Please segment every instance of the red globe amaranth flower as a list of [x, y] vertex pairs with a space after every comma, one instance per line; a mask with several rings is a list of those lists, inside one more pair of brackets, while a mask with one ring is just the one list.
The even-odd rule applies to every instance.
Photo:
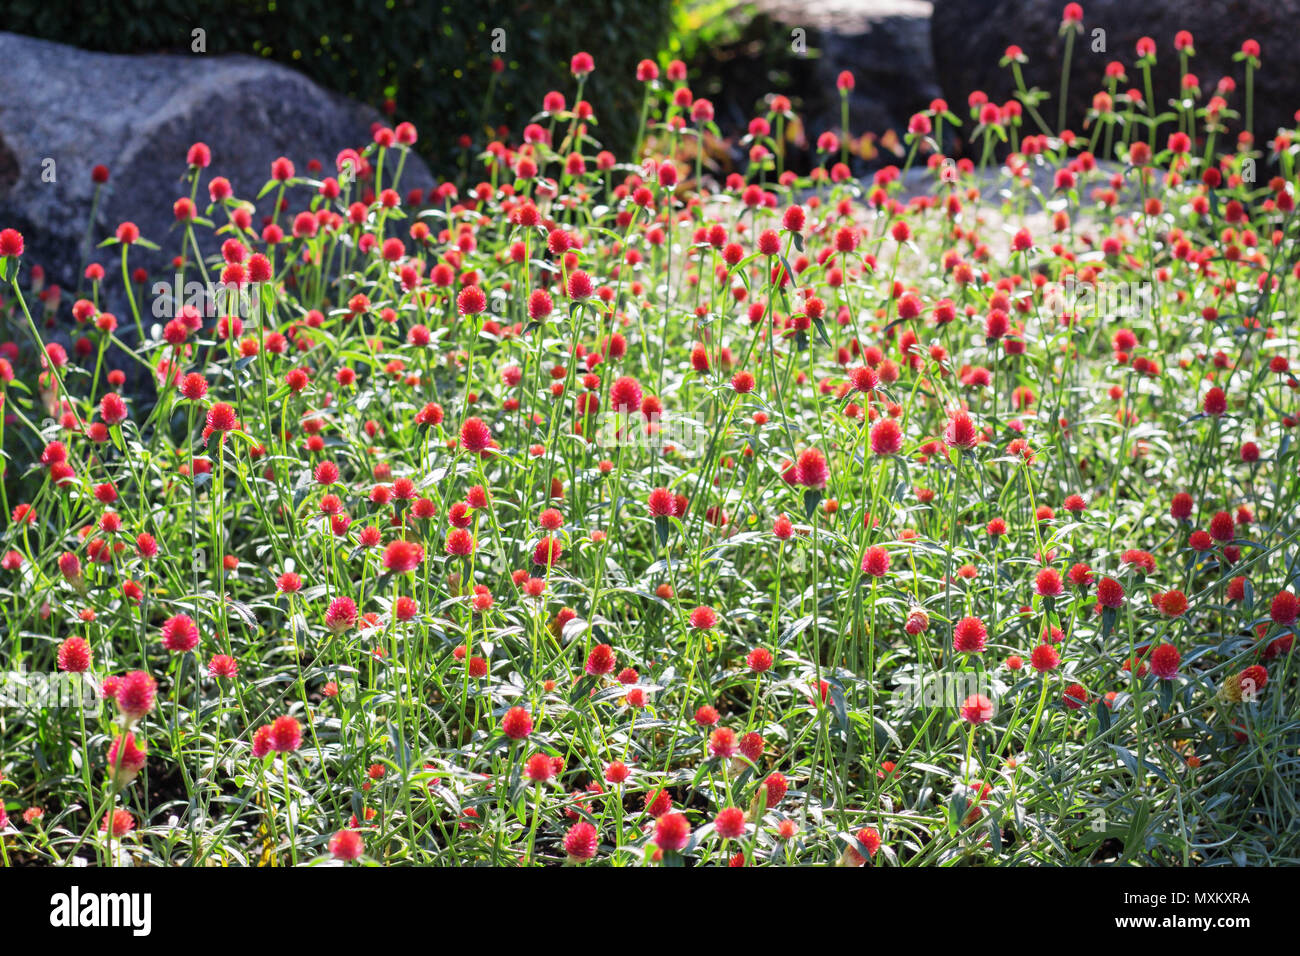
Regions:
[[735, 732], [728, 728], [717, 728], [710, 735], [708, 741], [708, 749], [712, 756], [728, 759], [735, 755], [737, 751], [737, 744]]
[[1150, 669], [1155, 676], [1163, 680], [1172, 680], [1177, 676], [1181, 661], [1181, 655], [1172, 644], [1162, 643], [1155, 648], [1150, 657]]
[[780, 803], [788, 791], [788, 782], [785, 776], [778, 772], [772, 772], [763, 782], [760, 789], [765, 793], [766, 807], [770, 809]]
[[147, 749], [138, 747], [133, 734], [127, 731], [125, 734], [115, 739], [109, 749], [107, 756], [107, 768], [109, 776], [115, 787], [120, 789], [135, 778], [143, 769], [147, 760]]
[[1060, 655], [1052, 645], [1048, 643], [1037, 645], [1031, 655], [1031, 665], [1040, 673], [1056, 669], [1060, 663]]
[[424, 548], [417, 543], [398, 539], [390, 543], [385, 550], [383, 561], [384, 567], [394, 573], [406, 573], [414, 570], [420, 566], [424, 559]]
[[281, 753], [289, 753], [298, 750], [302, 742], [302, 728], [298, 721], [291, 716], [285, 715], [275, 719], [270, 725], [269, 738], [271, 749]]
[[884, 456], [896, 455], [902, 448], [902, 431], [897, 422], [891, 418], [886, 418], [877, 423], [870, 431], [870, 446], [873, 454]]
[[0, 257], [21, 257], [24, 252], [24, 237], [17, 230], [9, 228], [0, 231]]
[[1273, 598], [1270, 605], [1270, 616], [1273, 623], [1283, 628], [1290, 628], [1296, 621], [1300, 605], [1295, 594], [1286, 590], [1278, 592]]
[[1064, 584], [1058, 571], [1046, 567], [1038, 572], [1035, 579], [1035, 592], [1039, 595], [1045, 597], [1058, 597], [1064, 593]]
[[122, 839], [135, 828], [135, 820], [129, 811], [122, 809], [115, 809], [106, 813], [101, 823], [100, 830], [107, 833], [111, 827], [111, 834], [114, 839]]
[[954, 627], [953, 634], [953, 649], [959, 653], [979, 653], [985, 650], [987, 633], [984, 623], [978, 618], [969, 616], [960, 619]]
[[197, 626], [189, 616], [182, 614], [178, 614], [168, 619], [162, 626], [162, 643], [167, 650], [176, 653], [185, 653], [192, 650], [198, 645], [200, 637]]
[[345, 828], [338, 831], [331, 836], [328, 845], [329, 852], [334, 859], [347, 862], [354, 861], [360, 858], [364, 853], [364, 842], [362, 837], [356, 830]]
[[486, 295], [478, 286], [468, 285], [461, 290], [457, 297], [457, 310], [462, 315], [475, 315], [481, 313], [486, 309], [487, 303]]
[[[882, 840], [879, 833], [873, 828], [868, 827], [860, 830], [854, 835], [854, 843], [847, 846], [840, 860], [840, 865], [850, 867], [859, 867], [865, 865], [867, 861], [875, 856], [882, 844]], [[861, 854], [860, 849], [865, 849], [867, 854], [866, 858]]]
[[1114, 579], [1109, 577], [1104, 577], [1097, 584], [1097, 600], [1103, 608], [1118, 609], [1123, 605], [1124, 597], [1124, 591], [1122, 585]]
[[960, 709], [962, 719], [974, 725], [982, 724], [991, 720], [994, 714], [994, 706], [990, 698], [982, 694], [974, 694], [967, 697], [963, 702]]
[[237, 417], [234, 408], [225, 403], [217, 402], [209, 409], [206, 420], [207, 427], [213, 431], [227, 432], [234, 430], [238, 427]]
[[540, 784], [549, 781], [554, 775], [554, 770], [550, 756], [543, 753], [534, 753], [525, 761], [524, 774], [531, 782]]
[[890, 556], [887, 550], [880, 546], [870, 546], [865, 553], [861, 562], [861, 569], [863, 573], [875, 578], [883, 578], [888, 574], [891, 562]]
[[773, 657], [770, 651], [765, 648], [760, 647], [753, 650], [746, 656], [746, 663], [749, 668], [757, 673], [763, 673], [770, 669], [773, 663]]
[[1241, 698], [1248, 701], [1255, 699], [1264, 688], [1268, 681], [1267, 669], [1260, 665], [1253, 665], [1246, 668], [1237, 675], [1236, 684], [1240, 691]]
[[745, 813], [740, 809], [735, 807], [728, 807], [719, 812], [714, 820], [714, 830], [722, 839], [738, 839], [744, 836], [746, 829]]
[[325, 624], [332, 631], [337, 634], [353, 628], [356, 624], [358, 616], [358, 609], [352, 598], [341, 596], [332, 600], [328, 606], [325, 617]]
[[698, 606], [689, 614], [689, 623], [692, 628], [698, 630], [706, 630], [711, 629], [716, 626], [717, 620], [717, 614], [713, 609], [707, 606]]
[[614, 652], [611, 646], [607, 644], [601, 644], [594, 647], [590, 652], [584, 669], [587, 674], [595, 676], [604, 676], [613, 672], [617, 666]]
[[569, 828], [562, 840], [566, 855], [571, 863], [577, 863], [584, 862], [593, 858], [596, 854], [598, 846], [598, 833], [593, 825], [585, 821], [580, 821]]
[[1062, 702], [1068, 709], [1075, 710], [1079, 709], [1087, 703], [1088, 699], [1088, 695], [1086, 689], [1081, 685], [1077, 683], [1071, 683], [1064, 691], [1062, 697]]
[[235, 658], [228, 655], [219, 654], [212, 657], [208, 666], [208, 675], [214, 678], [232, 679], [238, 675], [238, 663]]
[[72, 673], [83, 673], [91, 667], [92, 655], [88, 642], [80, 637], [71, 637], [62, 642], [59, 648], [57, 656], [57, 664], [60, 671]]
[[155, 703], [157, 686], [155, 680], [143, 671], [132, 671], [118, 681], [113, 695], [122, 714], [130, 721], [140, 720], [152, 710]]
[[662, 851], [675, 853], [683, 851], [690, 841], [691, 828], [685, 816], [676, 812], [667, 812], [658, 817], [653, 834], [653, 841]]
[[674, 514], [676, 505], [674, 495], [666, 488], [654, 488], [647, 498], [647, 505], [650, 515], [657, 517], [668, 517]]
[[808, 449], [799, 455], [796, 467], [796, 480], [798, 484], [813, 489], [824, 489], [829, 479], [829, 468], [825, 458], [818, 449]]
[[521, 740], [529, 736], [533, 730], [533, 722], [530, 714], [524, 707], [516, 706], [506, 712], [501, 723], [501, 730], [509, 738], [513, 740]]
[[967, 450], [974, 448], [978, 442], [979, 438], [978, 433], [972, 420], [966, 412], [956, 411], [949, 414], [949, 420], [944, 432], [944, 441], [949, 447]]
[[490, 429], [481, 419], [472, 417], [463, 422], [460, 433], [462, 448], [472, 453], [481, 453], [490, 447], [492, 441]]

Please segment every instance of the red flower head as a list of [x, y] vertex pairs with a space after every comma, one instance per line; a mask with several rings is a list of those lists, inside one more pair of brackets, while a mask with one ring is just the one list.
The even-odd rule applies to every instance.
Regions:
[[580, 821], [572, 826], [565, 834], [563, 841], [564, 848], [567, 856], [571, 862], [583, 862], [592, 858], [596, 855], [598, 843], [598, 833], [593, 825], [585, 821]]
[[611, 646], [607, 644], [601, 644], [594, 647], [589, 654], [585, 667], [585, 672], [590, 675], [601, 676], [607, 675], [613, 672], [617, 666], [614, 652]]
[[829, 478], [829, 469], [824, 455], [817, 449], [808, 449], [799, 455], [796, 466], [796, 479], [799, 484], [812, 489], [825, 489]]
[[561, 541], [557, 538], [547, 536], [542, 538], [536, 546], [532, 558], [534, 564], [543, 567], [552, 567], [561, 560], [563, 553]]
[[950, 412], [949, 420], [944, 432], [944, 441], [948, 446], [963, 449], [969, 449], [974, 448], [978, 441], [978, 433], [973, 422], [968, 414], [962, 411]]
[[328, 606], [325, 617], [325, 624], [332, 631], [337, 634], [355, 627], [358, 615], [358, 610], [354, 600], [345, 596], [340, 596], [332, 600]]
[[472, 416], [463, 423], [460, 431], [462, 448], [472, 453], [480, 454], [490, 447], [492, 441], [490, 429], [482, 419]]
[[841, 859], [842, 865], [858, 867], [865, 864], [868, 860], [862, 856], [858, 845], [866, 849], [868, 856], [873, 858], [882, 844], [881, 836], [874, 828], [868, 827], [858, 831], [855, 835], [855, 844], [847, 846]]
[[966, 697], [961, 707], [961, 718], [969, 723], [978, 725], [989, 721], [994, 713], [994, 707], [991, 699], [982, 694], [976, 694]]
[[675, 506], [675, 500], [673, 494], [666, 488], [655, 488], [648, 497], [647, 504], [650, 515], [658, 517], [666, 517], [674, 514]]
[[89, 669], [92, 661], [91, 649], [85, 639], [78, 637], [71, 637], [62, 642], [58, 650], [57, 661], [59, 670], [71, 673], [83, 673]]
[[200, 637], [198, 629], [195, 623], [188, 615], [178, 614], [168, 619], [162, 626], [162, 641], [165, 648], [174, 653], [185, 653], [193, 649], [198, 645]]
[[272, 750], [282, 753], [288, 753], [298, 750], [302, 742], [302, 727], [296, 719], [287, 715], [275, 719], [270, 726], [269, 742]]
[[1298, 603], [1296, 595], [1287, 590], [1281, 590], [1273, 597], [1270, 607], [1270, 615], [1273, 622], [1282, 628], [1289, 628], [1296, 622], [1298, 613]]
[[614, 410], [622, 414], [630, 414], [640, 409], [643, 396], [643, 392], [637, 380], [629, 375], [619, 378], [613, 382], [610, 392], [610, 403]]
[[364, 854], [364, 843], [360, 834], [352, 829], [345, 828], [338, 831], [330, 838], [328, 846], [330, 854], [334, 859], [344, 861], [353, 861], [358, 859]]
[[238, 664], [235, 658], [222, 654], [212, 656], [208, 666], [208, 673], [210, 677], [232, 679], [238, 674]]
[[106, 813], [99, 830], [106, 832], [111, 828], [113, 838], [118, 839], [123, 838], [134, 829], [135, 821], [129, 811], [122, 809], [116, 809]]
[[147, 751], [137, 746], [133, 734], [128, 732], [112, 742], [107, 757], [107, 766], [109, 774], [116, 786], [120, 788], [134, 779], [144, 767], [147, 759]]
[[217, 402], [209, 409], [206, 420], [207, 427], [213, 431], [220, 431], [224, 432], [234, 430], [237, 426], [237, 417], [234, 408], [225, 403]]
[[545, 783], [554, 776], [554, 769], [551, 758], [547, 754], [541, 753], [534, 753], [526, 761], [524, 771], [525, 776], [534, 783]]
[[531, 716], [527, 710], [519, 705], [507, 711], [502, 720], [501, 725], [502, 732], [512, 740], [520, 740], [529, 736], [533, 729], [533, 722]]
[[1063, 583], [1059, 572], [1050, 568], [1046, 568], [1039, 571], [1035, 580], [1035, 592], [1041, 596], [1048, 597], [1057, 597], [1064, 593]]
[[870, 448], [875, 455], [888, 456], [896, 454], [900, 451], [902, 444], [902, 431], [897, 421], [891, 418], [884, 418], [871, 428], [870, 435]]
[[713, 628], [717, 622], [717, 614], [713, 609], [707, 606], [698, 606], [689, 614], [689, 623], [692, 628], [699, 630], [707, 630]]
[[457, 304], [458, 312], [463, 315], [472, 315], [482, 313], [486, 308], [487, 304], [486, 295], [478, 286], [468, 285], [461, 290], [457, 297]]
[[687, 846], [690, 840], [691, 828], [685, 816], [676, 812], [668, 812], [658, 817], [654, 831], [653, 840], [658, 847], [665, 852], [679, 852]]
[[960, 619], [954, 627], [953, 634], [953, 649], [959, 653], [978, 653], [984, 651], [987, 637], [987, 633], [984, 623], [978, 618], [969, 616]]
[[17, 230], [9, 228], [0, 231], [0, 257], [18, 257], [24, 254], [24, 238]]
[[104, 422], [110, 426], [119, 424], [128, 417], [128, 411], [125, 403], [121, 396], [113, 392], [109, 392], [102, 397], [100, 405], [100, 415]]
[[1031, 664], [1039, 673], [1053, 670], [1060, 665], [1060, 655], [1051, 644], [1045, 643], [1035, 648], [1031, 655]]
[[1114, 579], [1109, 577], [1104, 577], [1097, 583], [1097, 595], [1099, 603], [1105, 608], [1117, 609], [1122, 606], [1124, 599], [1124, 591], [1122, 585]]
[[737, 744], [735, 732], [728, 728], [716, 728], [710, 735], [708, 741], [708, 748], [711, 755], [716, 757], [729, 758], [735, 755], [737, 748]]
[[763, 673], [770, 669], [773, 663], [773, 657], [771, 653], [768, 649], [759, 647], [753, 650], [746, 656], [746, 663], [749, 668], [757, 673]]
[[1172, 644], [1162, 643], [1151, 653], [1150, 664], [1151, 672], [1157, 677], [1164, 680], [1171, 680], [1176, 677], [1181, 663], [1181, 655]]
[[889, 553], [885, 548], [878, 546], [872, 546], [867, 549], [861, 561], [861, 570], [870, 576], [880, 578], [888, 574], [891, 562]]
[[715, 818], [714, 823], [715, 832], [724, 839], [738, 839], [744, 836], [746, 829], [745, 813], [740, 809], [735, 807], [724, 808]]
[[1252, 665], [1241, 672], [1236, 677], [1236, 682], [1244, 699], [1253, 699], [1264, 689], [1268, 680], [1267, 670], [1261, 665]]
[[389, 571], [400, 574], [415, 570], [424, 560], [424, 548], [417, 543], [398, 539], [392, 542], [386, 548], [383, 559], [384, 565]]
[[1085, 688], [1081, 685], [1077, 683], [1071, 683], [1065, 690], [1062, 696], [1062, 701], [1068, 709], [1077, 710], [1084, 706], [1088, 700], [1088, 694]]
[[114, 696], [121, 712], [131, 721], [140, 719], [147, 715], [154, 707], [157, 687], [156, 681], [145, 672], [137, 670], [129, 673], [118, 682]]

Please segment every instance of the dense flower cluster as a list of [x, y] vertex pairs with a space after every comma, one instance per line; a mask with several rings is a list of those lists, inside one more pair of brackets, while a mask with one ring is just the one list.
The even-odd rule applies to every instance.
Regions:
[[[48, 710], [40, 722], [6, 721], [1, 751], [26, 794], [125, 852], [164, 863], [143, 835], [189, 799], [206, 836], [174, 842], [165, 863], [287, 862], [710, 863], [1088, 862], [1100, 844], [1077, 838], [1091, 811], [1104, 806], [1111, 832], [1147, 827], [1130, 853], [1156, 863], [1219, 855], [1226, 833], [1262, 824], [1271, 783], [1205, 768], [1249, 749], [1294, 784], [1282, 729], [1295, 684], [1297, 460], [1295, 130], [1228, 132], [1240, 95], [1232, 78], [1186, 93], [1163, 123], [1120, 122], [1156, 109], [1126, 75], [1166, 52], [1155, 43], [1113, 67], [1083, 130], [1050, 130], [1029, 97], [934, 104], [911, 120], [899, 161], [858, 180], [848, 162], [866, 144], [847, 129], [816, 130], [819, 165], [807, 176], [784, 167], [791, 104], [773, 94], [751, 121], [736, 172], [716, 168], [699, 143], [721, 135], [681, 64], [641, 63], [647, 118], [641, 152], [627, 163], [600, 148], [583, 84], [599, 81], [598, 56], [573, 56], [574, 93], [554, 91], [527, 128], [486, 143], [466, 180], [404, 192], [397, 162], [417, 139], [413, 126], [377, 127], [365, 148], [274, 162], [261, 208], [222, 177], [220, 144], [190, 148], [170, 248], [173, 270], [252, 293], [247, 309], [178, 300], [155, 328], [131, 257], [163, 240], [122, 222], [109, 241], [125, 270], [117, 287], [93, 261], [68, 309], [13, 229], [0, 230], [10, 340], [0, 344], [7, 496], [0, 582], [14, 659], [86, 682], [110, 707]], [[56, 859], [43, 829], [18, 834], [31, 857]], [[1146, 778], [1141, 813], [1114, 798]], [[975, 157], [948, 158], [957, 128]], [[1068, 4], [1063, 38], [1087, 21]]]

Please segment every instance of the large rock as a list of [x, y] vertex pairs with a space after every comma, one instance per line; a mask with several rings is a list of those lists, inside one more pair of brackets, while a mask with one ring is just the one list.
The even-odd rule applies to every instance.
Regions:
[[[1197, 4], [1186, 0], [1084, 0], [1083, 32], [1075, 39], [1066, 125], [1078, 131], [1095, 92], [1102, 89], [1105, 64], [1116, 59], [1128, 66], [1130, 86], [1142, 89], [1142, 76], [1134, 67], [1136, 40], [1147, 35], [1156, 41], [1158, 61], [1153, 71], [1154, 99], [1159, 110], [1178, 92], [1178, 56], [1172, 43], [1177, 30], [1192, 32], [1196, 51], [1188, 69], [1198, 77], [1204, 95], [1209, 96], [1221, 76], [1232, 76], [1239, 85], [1229, 104], [1244, 115], [1244, 65], [1232, 59], [1244, 40], [1253, 38], [1262, 45], [1262, 66], [1255, 76], [1255, 134], [1258, 139], [1270, 138], [1279, 126], [1294, 126], [1293, 113], [1300, 105], [1300, 62], [1290, 54], [1300, 11], [1300, 0], [1230, 0]], [[1010, 71], [997, 65], [1008, 45], [1020, 45], [1030, 61], [1023, 67], [1026, 83], [1049, 93], [1052, 98], [1040, 111], [1050, 126], [1055, 126], [1064, 41], [1059, 35], [1064, 0], [936, 0], [931, 27], [935, 67], [945, 95], [964, 119], [967, 94], [979, 88], [999, 103], [1012, 97], [1016, 89]], [[1105, 52], [1091, 52], [1094, 29], [1104, 30]]]
[[[287, 155], [303, 175], [310, 159], [319, 159], [331, 174], [338, 150], [370, 143], [372, 123], [380, 118], [374, 110], [323, 89], [289, 68], [248, 56], [102, 54], [8, 33], [0, 33], [0, 212], [0, 227], [15, 227], [26, 235], [27, 262], [44, 266], [50, 279], [70, 291], [77, 287], [93, 188], [91, 170], [97, 163], [109, 167], [111, 180], [103, 189], [93, 229], [94, 243], [112, 234], [119, 221], [134, 220], [144, 237], [164, 246], [161, 254], [134, 248], [130, 260], [170, 279], [167, 263], [179, 250], [179, 233], [173, 231], [172, 203], [189, 189], [182, 183], [189, 145], [201, 139], [211, 147], [212, 165], [203, 173], [199, 209], [207, 202], [206, 183], [218, 174], [231, 180], [237, 197], [253, 199], [269, 177], [272, 160]], [[111, 272], [104, 286], [123, 320], [116, 249], [92, 250], [91, 254]], [[401, 189], [427, 188], [434, 183], [424, 163], [412, 155], [404, 167]], [[273, 194], [259, 204], [260, 214], [270, 213]]]

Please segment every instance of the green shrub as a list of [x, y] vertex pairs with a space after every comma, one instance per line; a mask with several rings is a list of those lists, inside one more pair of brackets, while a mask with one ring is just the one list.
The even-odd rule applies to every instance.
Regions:
[[[421, 149], [435, 167], [447, 172], [456, 164], [455, 139], [466, 132], [482, 146], [485, 125], [507, 124], [515, 134], [539, 108], [545, 91], [558, 88], [571, 100], [574, 86], [567, 67], [570, 54], [584, 49], [595, 57], [596, 73], [585, 92], [599, 119], [592, 135], [623, 156], [634, 142], [641, 92], [634, 76], [638, 59], [656, 56], [671, 29], [673, 0], [583, 0], [565, 3], [489, 0], [447, 0], [443, 2], [348, 0], [125, 0], [114, 5], [92, 6], [60, 0], [9, 0], [2, 28], [88, 49], [120, 53], [191, 52], [194, 30], [203, 29], [207, 54], [238, 52], [267, 57], [297, 68], [322, 85], [375, 105], [392, 98], [398, 119], [411, 119], [422, 131]], [[484, 111], [492, 76], [493, 30], [504, 29], [506, 70], [496, 77], [489, 111]]]

